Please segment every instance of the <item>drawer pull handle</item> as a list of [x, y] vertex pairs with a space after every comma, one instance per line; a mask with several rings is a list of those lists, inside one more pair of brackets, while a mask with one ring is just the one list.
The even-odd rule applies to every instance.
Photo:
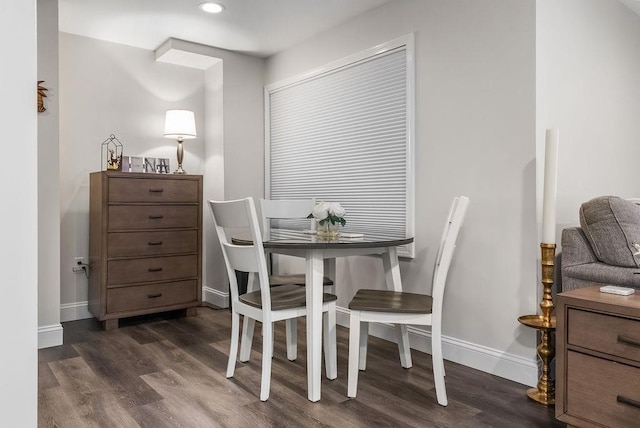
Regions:
[[618, 335], [618, 342], [620, 342], [634, 346], [640, 347], [640, 340], [621, 335]]
[[148, 268], [148, 272], [159, 272], [163, 270], [163, 268], [161, 267], [157, 268]]
[[152, 193], [163, 193], [164, 189], [149, 189], [149, 192]]
[[148, 245], [152, 246], [161, 245], [163, 244], [163, 241], [150, 241], [152, 242], [148, 242]]
[[623, 396], [619, 395], [617, 397], [617, 402], [625, 404], [638, 408], [640, 408], [640, 402]]
[[149, 219], [162, 219], [163, 217], [163, 215], [149, 215]]
[[149, 293], [148, 298], [157, 298], [162, 296], [162, 293], [155, 293], [154, 294], [150, 294]]

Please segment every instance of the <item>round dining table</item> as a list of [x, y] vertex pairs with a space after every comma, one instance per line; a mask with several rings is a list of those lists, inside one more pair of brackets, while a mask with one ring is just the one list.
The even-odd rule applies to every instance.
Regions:
[[[381, 233], [340, 235], [335, 239], [329, 240], [321, 239], [310, 231], [271, 229], [267, 238], [262, 242], [266, 252], [301, 257], [306, 260], [305, 278], [306, 284], [307, 317], [306, 318], [308, 399], [313, 402], [319, 401], [321, 397], [322, 320], [323, 280], [325, 273], [335, 281], [335, 258], [359, 255], [381, 255], [387, 288], [396, 291], [402, 291], [401, 280], [398, 257], [398, 248], [413, 243], [413, 237], [401, 237], [388, 235]], [[406, 325], [396, 325], [396, 336], [402, 366], [408, 369], [412, 365]], [[240, 245], [251, 244], [251, 240], [241, 235], [233, 236], [233, 242]], [[337, 376], [337, 367], [327, 367], [327, 377], [334, 380]], [[245, 354], [251, 351], [244, 349]], [[242, 359], [243, 350], [240, 353]]]

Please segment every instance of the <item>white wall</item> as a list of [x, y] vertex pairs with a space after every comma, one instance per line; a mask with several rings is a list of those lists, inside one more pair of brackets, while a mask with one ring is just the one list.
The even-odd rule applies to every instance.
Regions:
[[[262, 155], [264, 151], [263, 91], [265, 63], [264, 59], [214, 48], [206, 48], [207, 54], [223, 60], [205, 71], [205, 94], [207, 135], [206, 146], [206, 166], [204, 180], [204, 200], [215, 199], [233, 199], [249, 196], [262, 197], [264, 193], [263, 179], [264, 163]], [[203, 274], [204, 295], [206, 300], [219, 306], [227, 306], [229, 301], [227, 280], [221, 253], [214, 229], [209, 207], [205, 206], [203, 226], [204, 233]]]
[[165, 110], [170, 109], [188, 109], [195, 112], [198, 138], [185, 141], [183, 166], [188, 173], [200, 174], [204, 172], [205, 147], [204, 140], [204, 71], [154, 61], [153, 51], [116, 44], [60, 32], [60, 193], [61, 219], [60, 228], [62, 239], [60, 253], [62, 321], [89, 316], [86, 307], [88, 282], [84, 274], [71, 273], [74, 257], [83, 255], [88, 261], [88, 239], [89, 173], [101, 170], [101, 143], [112, 133], [123, 143], [125, 155], [163, 157], [169, 158], [172, 170], [176, 169], [176, 141], [163, 137]]
[[225, 198], [230, 199], [242, 198], [249, 196], [260, 197], [264, 196], [264, 111], [263, 96], [265, 65], [264, 59], [235, 54], [233, 57], [225, 59], [224, 86], [224, 128]]
[[6, 41], [3, 45], [3, 65], [0, 69], [0, 92], [2, 96], [0, 111], [5, 130], [5, 159], [0, 170], [0, 219], [3, 224], [3, 242], [0, 246], [0, 269], [2, 273], [2, 283], [0, 287], [0, 301], [4, 303], [0, 315], [0, 334], [3, 351], [0, 355], [0, 365], [3, 369], [0, 384], [0, 413], [3, 426], [35, 427], [37, 423], [37, 278], [38, 255], [37, 230], [38, 226], [37, 185], [37, 128], [36, 105], [36, 1], [2, 1], [0, 5], [0, 36]]
[[640, 193], [638, 183], [638, 171], [640, 123], [638, 116], [640, 109], [640, 17], [618, 1], [606, 0], [539, 0], [537, 10], [538, 29], [537, 34], [537, 63], [538, 109], [537, 128], [538, 152], [543, 150], [545, 128], [556, 127], [560, 130], [558, 181], [558, 244], [562, 228], [579, 225], [578, 209], [583, 202], [600, 195], [614, 195], [624, 197], [638, 197]]
[[225, 278], [224, 270], [220, 264], [221, 254], [218, 243], [214, 236], [215, 232], [207, 201], [211, 199], [218, 200], [224, 200], [225, 196], [224, 187], [224, 104], [224, 59], [205, 70], [205, 105], [207, 130], [206, 135], [206, 152], [205, 169], [207, 173], [203, 181], [204, 204], [203, 223], [203, 240], [204, 244], [203, 255], [203, 299], [219, 306], [227, 307], [228, 303], [228, 289]]
[[[502, 0], [483, 1], [401, 0], [392, 2], [268, 59], [266, 83], [272, 83], [310, 70], [411, 32], [416, 36], [416, 259], [400, 262], [404, 289], [429, 293], [433, 259], [448, 209], [454, 195], [467, 195], [471, 201], [465, 225], [460, 235], [456, 256], [451, 268], [444, 310], [445, 357], [526, 383], [534, 383], [537, 377], [535, 363], [535, 333], [519, 324], [517, 316], [537, 312], [537, 240], [535, 215], [535, 2]], [[358, 287], [383, 287], [381, 262], [371, 258], [351, 258], [338, 263], [339, 293], [339, 306], [345, 306]], [[234, 181], [234, 171], [227, 171], [227, 181]]]
[[47, 96], [44, 100], [46, 111], [38, 114], [38, 246], [38, 294], [39, 298], [38, 313], [38, 348], [61, 345], [63, 340], [62, 327], [60, 323], [60, 226], [59, 149], [59, 120], [58, 43], [58, 0], [38, 0], [37, 6], [38, 20], [38, 80], [44, 80], [43, 86], [47, 88]]

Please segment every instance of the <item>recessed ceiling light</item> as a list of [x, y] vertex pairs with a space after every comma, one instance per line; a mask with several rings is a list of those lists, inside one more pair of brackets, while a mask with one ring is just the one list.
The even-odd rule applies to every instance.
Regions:
[[208, 13], [213, 13], [213, 14], [222, 12], [225, 9], [223, 5], [218, 3], [208, 2], [204, 2], [199, 4], [200, 9]]

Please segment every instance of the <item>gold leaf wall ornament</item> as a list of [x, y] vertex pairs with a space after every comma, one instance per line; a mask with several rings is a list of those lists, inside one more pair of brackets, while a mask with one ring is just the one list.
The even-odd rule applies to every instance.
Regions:
[[37, 91], [37, 110], [38, 112], [42, 112], [46, 111], [46, 107], [45, 109], [44, 104], [43, 98], [47, 97], [46, 92], [44, 92], [49, 90], [41, 85], [45, 81], [38, 81]]

